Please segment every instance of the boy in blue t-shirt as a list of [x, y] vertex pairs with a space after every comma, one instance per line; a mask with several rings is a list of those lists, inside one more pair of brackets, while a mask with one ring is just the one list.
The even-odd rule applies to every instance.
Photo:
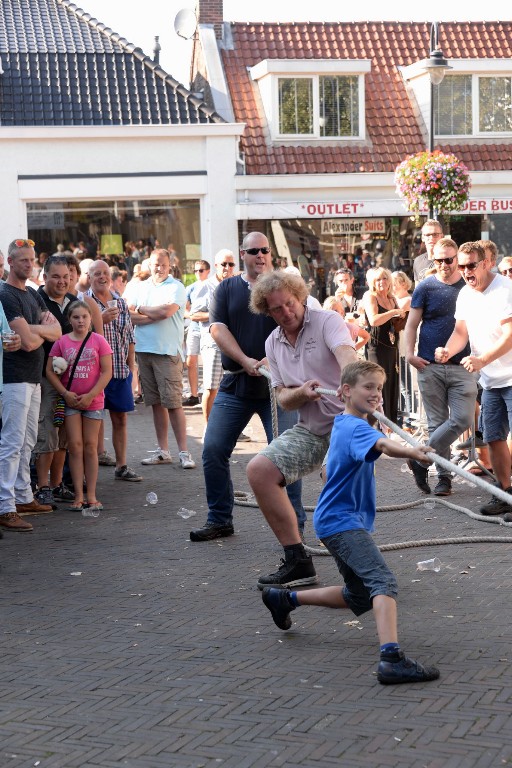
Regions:
[[342, 373], [341, 386], [346, 411], [335, 418], [327, 465], [327, 480], [318, 501], [313, 520], [316, 533], [333, 557], [345, 582], [345, 587], [333, 586], [297, 592], [269, 587], [263, 590], [262, 598], [278, 628], [285, 630], [291, 628], [290, 612], [301, 605], [313, 605], [334, 608], [349, 608], [357, 617], [373, 608], [380, 644], [380, 660], [376, 678], [383, 684], [422, 682], [438, 679], [439, 671], [434, 667], [425, 667], [404, 655], [398, 643], [396, 598], [397, 582], [369, 533], [373, 530], [376, 508], [374, 462], [383, 453], [391, 457], [429, 461], [427, 456], [428, 446], [404, 446], [385, 437], [368, 424], [368, 418], [381, 404], [385, 372], [379, 365], [366, 360], [346, 365]]

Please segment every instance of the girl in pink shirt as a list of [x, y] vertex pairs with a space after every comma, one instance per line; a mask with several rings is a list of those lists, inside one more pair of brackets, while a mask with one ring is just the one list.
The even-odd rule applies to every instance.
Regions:
[[[68, 317], [73, 331], [61, 337], [52, 347], [47, 364], [46, 375], [48, 380], [65, 401], [65, 426], [69, 452], [70, 468], [74, 486], [75, 500], [69, 510], [82, 511], [86, 505], [91, 510], [99, 510], [103, 507], [96, 497], [96, 488], [98, 472], [98, 459], [97, 450], [99, 429], [103, 418], [104, 389], [112, 376], [112, 350], [104, 338], [99, 334], [92, 332], [86, 342], [79, 359], [69, 389], [67, 387], [72, 367], [82, 344], [91, 328], [91, 313], [88, 305], [82, 301], [74, 301], [69, 308]], [[53, 357], [62, 357], [68, 362], [68, 367], [60, 379], [53, 371]], [[87, 489], [87, 505], [83, 503], [83, 479], [85, 474]]]

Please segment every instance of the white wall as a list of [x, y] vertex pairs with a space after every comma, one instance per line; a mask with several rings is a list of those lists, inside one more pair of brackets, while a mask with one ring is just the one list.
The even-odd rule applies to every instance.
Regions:
[[[90, 127], [0, 128], [0, 165], [2, 169], [0, 189], [0, 249], [5, 251], [10, 240], [27, 235], [26, 203], [39, 202], [104, 199], [199, 198], [201, 202], [201, 236], [203, 257], [208, 259], [220, 249], [227, 247], [238, 253], [238, 238], [235, 211], [236, 196], [234, 180], [236, 168], [238, 138], [244, 126], [225, 124], [193, 126], [114, 126]], [[170, 175], [115, 176], [117, 174], [150, 174], [156, 172]], [[78, 178], [86, 174], [107, 174], [101, 178]], [[54, 178], [63, 174], [68, 178]], [[192, 172], [205, 172], [195, 176]]]

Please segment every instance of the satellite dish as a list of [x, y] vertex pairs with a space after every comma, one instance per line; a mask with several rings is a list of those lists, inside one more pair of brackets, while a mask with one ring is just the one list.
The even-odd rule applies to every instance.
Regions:
[[194, 11], [189, 8], [181, 9], [176, 16], [174, 22], [174, 28], [177, 35], [185, 39], [192, 39], [195, 34], [197, 26], [197, 18]]

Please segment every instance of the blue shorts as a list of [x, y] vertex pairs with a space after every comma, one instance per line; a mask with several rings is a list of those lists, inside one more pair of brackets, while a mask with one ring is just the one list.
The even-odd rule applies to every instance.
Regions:
[[105, 398], [105, 402], [104, 406], [106, 410], [117, 412], [127, 412], [135, 410], [132, 388], [132, 380], [133, 376], [130, 370], [129, 376], [125, 379], [112, 378], [104, 390]]
[[334, 534], [321, 539], [333, 557], [345, 583], [342, 593], [348, 606], [356, 616], [360, 615], [372, 609], [372, 599], [378, 595], [384, 595], [396, 599], [398, 592], [396, 580], [370, 534], [365, 529], [355, 529]]
[[510, 431], [512, 433], [512, 386], [493, 389], [484, 389], [482, 393], [480, 421], [485, 442], [505, 441]]
[[66, 406], [65, 411], [65, 415], [67, 417], [79, 414], [85, 418], [88, 418], [94, 420], [104, 420], [104, 410], [89, 410], [91, 411], [70, 408]]

